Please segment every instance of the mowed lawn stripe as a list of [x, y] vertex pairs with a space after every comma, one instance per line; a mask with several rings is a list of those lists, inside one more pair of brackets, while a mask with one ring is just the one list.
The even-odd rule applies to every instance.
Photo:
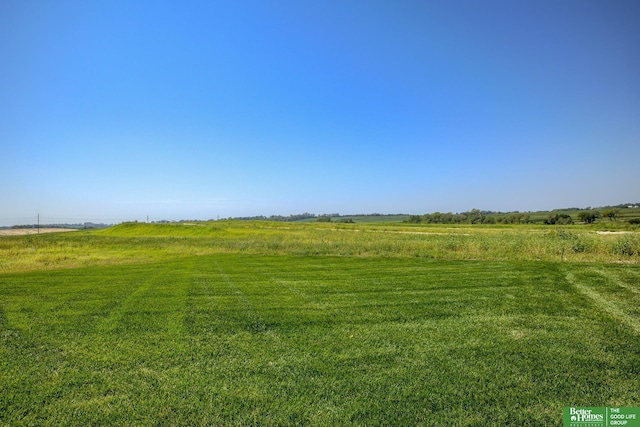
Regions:
[[[142, 331], [156, 326], [155, 322], [151, 322], [149, 316], [153, 311], [157, 311], [156, 302], [158, 290], [166, 287], [167, 275], [172, 267], [165, 264], [156, 264], [153, 269], [147, 268], [147, 276], [131, 282], [130, 291], [125, 299], [121, 301], [97, 327], [97, 333], [125, 333], [130, 329], [136, 329]], [[136, 322], [135, 318], [142, 316], [146, 318]], [[169, 282], [172, 286], [177, 284], [174, 282]], [[143, 324], [138, 324], [142, 321]]]
[[[246, 266], [246, 270], [253, 278], [254, 283], [259, 283], [260, 292], [254, 295], [260, 300], [263, 307], [264, 315], [269, 323], [277, 326], [280, 331], [306, 324], [327, 324], [345, 316], [335, 304], [320, 300], [315, 288], [323, 283], [322, 278], [318, 272], [318, 261], [306, 261], [300, 257], [259, 258], [253, 257], [249, 259], [244, 258], [240, 261]], [[252, 281], [247, 277], [242, 280], [247, 283]], [[279, 273], [285, 271], [289, 271], [285, 276]]]
[[242, 289], [236, 284], [237, 280], [226, 272], [227, 267], [219, 256], [207, 256], [197, 260], [197, 266], [190, 277], [191, 285], [189, 290], [188, 307], [184, 322], [189, 333], [193, 335], [208, 334], [233, 334], [250, 331], [257, 332], [264, 330], [265, 325], [258, 312]]
[[610, 267], [608, 268], [600, 268], [592, 270], [607, 278], [607, 280], [619, 287], [624, 289], [636, 295], [640, 295], [640, 279], [637, 272], [628, 268], [617, 268], [615, 269]]
[[567, 279], [580, 293], [589, 298], [590, 304], [594, 313], [605, 313], [638, 334], [640, 334], [640, 313], [638, 309], [640, 305], [640, 284], [635, 277], [623, 281], [613, 267], [607, 267], [606, 269], [602, 268], [583, 269], [579, 271], [571, 271], [566, 274]]

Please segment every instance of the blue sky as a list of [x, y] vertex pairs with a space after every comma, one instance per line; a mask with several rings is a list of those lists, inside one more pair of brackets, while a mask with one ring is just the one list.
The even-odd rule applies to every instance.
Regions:
[[43, 222], [54, 222], [183, 219], [302, 213], [419, 213], [481, 209], [509, 211], [640, 202], [640, 3], [635, 0], [565, 1], [538, 0], [368, 1], [32, 1], [4, 0], [0, 10], [0, 225], [35, 222], [38, 212]]

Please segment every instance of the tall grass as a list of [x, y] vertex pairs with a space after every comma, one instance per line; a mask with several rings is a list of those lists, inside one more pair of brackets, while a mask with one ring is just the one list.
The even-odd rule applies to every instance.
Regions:
[[25, 271], [33, 269], [50, 269], [97, 265], [140, 263], [187, 256], [223, 253], [278, 254], [343, 256], [410, 257], [442, 259], [513, 260], [583, 262], [627, 262], [636, 263], [640, 261], [640, 233], [604, 234], [577, 226], [561, 228], [534, 226], [481, 227], [471, 226], [446, 227], [389, 225], [295, 223], [222, 221], [213, 223], [179, 224], [124, 224], [105, 230], [68, 234], [9, 237], [0, 237], [0, 272]]

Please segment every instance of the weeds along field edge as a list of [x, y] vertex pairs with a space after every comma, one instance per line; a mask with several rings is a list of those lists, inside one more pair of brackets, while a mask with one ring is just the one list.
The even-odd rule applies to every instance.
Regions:
[[329, 256], [382, 257], [451, 259], [555, 261], [571, 262], [640, 263], [640, 233], [634, 232], [604, 234], [576, 227], [554, 228], [535, 226], [503, 227], [424, 227], [365, 225], [303, 224], [218, 222], [192, 225], [154, 224], [125, 224], [100, 231], [4, 237], [0, 237], [0, 273], [45, 269], [72, 268], [83, 266], [142, 263], [199, 255], [227, 253]]

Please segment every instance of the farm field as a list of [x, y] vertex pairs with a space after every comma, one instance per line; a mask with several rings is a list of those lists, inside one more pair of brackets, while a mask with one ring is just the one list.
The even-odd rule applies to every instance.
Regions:
[[0, 237], [0, 423], [10, 425], [395, 425], [517, 426], [561, 425], [563, 406], [640, 406], [640, 241], [637, 232], [604, 235], [586, 227], [419, 227], [406, 225], [288, 224], [234, 221], [172, 225], [124, 224], [104, 230], [34, 236]]
[[76, 231], [76, 229], [54, 228], [42, 228], [38, 229], [34, 228], [20, 228], [16, 229], [0, 229], [0, 236], [9, 236], [24, 235], [46, 233], [54, 233], [65, 232]]

